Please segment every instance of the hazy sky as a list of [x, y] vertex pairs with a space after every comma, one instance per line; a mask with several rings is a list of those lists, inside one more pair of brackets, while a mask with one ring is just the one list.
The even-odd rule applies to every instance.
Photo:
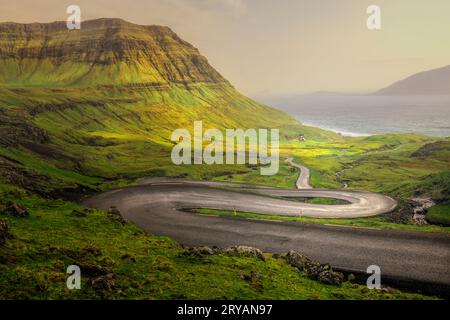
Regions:
[[[0, 0], [0, 21], [33, 22], [48, 22], [56, 20], [67, 20], [66, 7], [72, 3], [81, 6], [83, 20], [104, 17], [119, 17], [134, 23], [167, 25], [182, 37], [200, 49], [214, 67], [244, 93], [254, 96], [265, 94], [275, 95], [319, 91], [365, 92], [374, 90], [414, 73], [450, 64], [450, 0], [227, 0], [38, 0]], [[366, 10], [371, 3], [380, 6], [382, 13], [382, 29], [378, 31], [369, 31], [366, 26], [367, 15]]]

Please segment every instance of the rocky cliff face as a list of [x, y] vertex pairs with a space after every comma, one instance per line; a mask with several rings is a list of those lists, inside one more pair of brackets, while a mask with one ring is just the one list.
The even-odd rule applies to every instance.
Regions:
[[23, 24], [0, 23], [0, 84], [78, 86], [101, 84], [133, 84], [162, 85], [176, 83], [187, 85], [197, 83], [225, 83], [226, 81], [217, 71], [213, 69], [196, 48], [181, 39], [167, 27], [157, 26], [140, 26], [118, 19], [98, 19], [82, 23], [81, 30], [67, 30], [65, 22]]

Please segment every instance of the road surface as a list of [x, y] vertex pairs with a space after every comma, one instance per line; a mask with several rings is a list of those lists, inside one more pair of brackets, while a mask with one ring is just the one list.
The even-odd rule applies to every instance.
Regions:
[[309, 183], [310, 175], [310, 169], [305, 166], [293, 162], [293, 158], [288, 158], [287, 161], [290, 165], [300, 170], [300, 172], [297, 182], [296, 180], [296, 185], [297, 189], [312, 189], [312, 187]]
[[[83, 201], [84, 205], [101, 209], [117, 206], [125, 217], [152, 234], [167, 236], [185, 245], [214, 245], [218, 246], [247, 245], [256, 247], [266, 252], [284, 252], [295, 250], [303, 253], [320, 262], [329, 263], [336, 268], [361, 272], [365, 272], [368, 266], [374, 264], [381, 267], [382, 276], [439, 287], [450, 288], [450, 236], [444, 234], [398, 231], [378, 230], [299, 223], [201, 215], [182, 211], [191, 208], [204, 208], [234, 210], [293, 216], [298, 215], [322, 217], [346, 217], [369, 216], [392, 210], [395, 205], [395, 200], [373, 193], [343, 190], [284, 190], [264, 187], [258, 188], [236, 184], [230, 184], [161, 179], [141, 180], [142, 185], [119, 189], [96, 195]], [[350, 205], [316, 205], [292, 201], [279, 197], [332, 197], [349, 201]]]

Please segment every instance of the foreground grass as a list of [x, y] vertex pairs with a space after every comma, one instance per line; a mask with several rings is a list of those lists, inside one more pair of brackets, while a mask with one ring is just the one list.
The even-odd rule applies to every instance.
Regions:
[[275, 215], [270, 215], [255, 213], [234, 211], [218, 210], [201, 208], [194, 211], [202, 214], [232, 217], [236, 217], [256, 219], [274, 220], [283, 221], [292, 221], [302, 223], [308, 223], [329, 224], [355, 227], [372, 228], [391, 230], [403, 230], [416, 231], [437, 232], [450, 233], [450, 227], [445, 227], [434, 225], [419, 226], [415, 225], [395, 223], [386, 221], [384, 216], [380, 216], [364, 218], [346, 219], [326, 219], [303, 217], [295, 217]]
[[[5, 247], [0, 248], [0, 299], [96, 299], [100, 298], [117, 299], [418, 299], [431, 298], [422, 295], [395, 291], [388, 293], [368, 289], [363, 286], [347, 282], [341, 287], [326, 285], [309, 279], [303, 274], [297, 272], [282, 259], [276, 259], [267, 254], [266, 262], [255, 259], [221, 255], [198, 258], [183, 255], [184, 249], [170, 239], [148, 235], [130, 223], [123, 225], [110, 219], [103, 211], [93, 211], [83, 218], [71, 215], [72, 210], [83, 208], [70, 202], [44, 200], [32, 197], [24, 197], [20, 202], [30, 208], [31, 216], [27, 218], [16, 218], [1, 214], [0, 219], [6, 221], [15, 237], [8, 241]], [[66, 286], [66, 268], [74, 263], [82, 268], [82, 290], [68, 290]], [[113, 275], [113, 285], [100, 287], [92, 285], [91, 280], [106, 273]], [[253, 273], [261, 274], [261, 278], [242, 280], [240, 276]]]
[[438, 205], [433, 207], [428, 210], [427, 216], [426, 216], [429, 221], [436, 224], [440, 224], [449, 226], [450, 224], [450, 204], [445, 204], [441, 205]]
[[[261, 177], [259, 169], [248, 166], [174, 166], [169, 159], [173, 144], [169, 139], [173, 129], [182, 127], [191, 129], [193, 121], [207, 116], [203, 128], [283, 128], [281, 157], [294, 156], [296, 161], [311, 168], [313, 186], [323, 188], [341, 188], [345, 182], [350, 188], [382, 192], [400, 198], [424, 195], [442, 201], [448, 200], [450, 173], [448, 140], [422, 150], [419, 155], [412, 155], [429, 143], [436, 143], [438, 139], [416, 135], [392, 135], [345, 139], [329, 132], [300, 125], [287, 116], [242, 97], [230, 87], [220, 88], [207, 86], [189, 90], [179, 87], [158, 91], [73, 89], [55, 90], [39, 88], [0, 88], [0, 109], [10, 143], [0, 148], [0, 200], [20, 202], [31, 208], [32, 216], [23, 220], [1, 215], [0, 219], [6, 220], [15, 236], [0, 252], [0, 298], [59, 299], [93, 298], [162, 299], [358, 299], [423, 298], [422, 296], [403, 293], [385, 294], [347, 283], [341, 288], [323, 285], [295, 272], [283, 260], [270, 258], [264, 263], [255, 259], [220, 256], [197, 259], [184, 256], [182, 248], [171, 240], [147, 235], [133, 225], [122, 225], [112, 221], [103, 212], [95, 211], [82, 218], [71, 216], [71, 211], [80, 207], [70, 202], [43, 200], [31, 195], [43, 193], [58, 198], [52, 191], [70, 188], [65, 194], [74, 192], [81, 187], [98, 191], [120, 185], [127, 186], [136, 177], [152, 176], [241, 182], [288, 188], [293, 188], [299, 172], [282, 162], [278, 175]], [[447, 228], [431, 226], [421, 227], [391, 223], [378, 217], [350, 220], [297, 218], [307, 222], [342, 224], [368, 227], [449, 232]], [[14, 124], [19, 120], [30, 128], [41, 127], [51, 138], [44, 149], [35, 147], [38, 141], [32, 140], [31, 147], [10, 147], [33, 137]], [[77, 263], [84, 269], [82, 291], [66, 290], [66, 266]], [[114, 287], [109, 290], [95, 288], [89, 281], [106, 272], [114, 275]], [[239, 275], [260, 272], [262, 280], [242, 281]], [[307, 142], [301, 143], [295, 140], [301, 132], [306, 136]], [[46, 107], [32, 117], [29, 113], [37, 106]], [[236, 213], [244, 215], [261, 218], [250, 213]]]

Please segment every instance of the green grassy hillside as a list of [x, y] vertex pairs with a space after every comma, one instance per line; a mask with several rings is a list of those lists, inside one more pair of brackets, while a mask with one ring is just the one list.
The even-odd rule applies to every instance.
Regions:
[[[173, 176], [186, 175], [195, 178], [206, 178], [232, 172], [250, 170], [245, 167], [176, 167], [171, 164], [170, 155], [173, 144], [170, 140], [171, 132], [178, 128], [193, 129], [194, 120], [202, 120], [205, 128], [280, 128], [283, 140], [301, 133], [312, 139], [319, 140], [337, 139], [338, 135], [322, 130], [303, 126], [284, 113], [258, 103], [241, 95], [216, 71], [212, 68], [196, 48], [181, 39], [167, 27], [134, 25], [119, 19], [101, 19], [84, 22], [81, 30], [67, 30], [64, 23], [30, 24], [0, 23], [0, 147], [0, 154], [7, 160], [13, 160], [29, 169], [31, 163], [43, 161], [46, 166], [76, 172], [83, 175], [107, 178], [134, 177], [146, 175]], [[42, 170], [34, 165], [32, 169], [44, 175], [57, 169]]]
[[[205, 128], [279, 128], [281, 132], [282, 156], [292, 156], [312, 169], [312, 184], [316, 187], [342, 187], [345, 182], [349, 187], [382, 192], [405, 198], [418, 194], [431, 196], [442, 201], [448, 200], [448, 141], [416, 135], [392, 135], [361, 138], [344, 138], [334, 133], [302, 125], [286, 114], [256, 102], [240, 94], [207, 61], [197, 50], [166, 27], [134, 25], [118, 19], [101, 19], [84, 22], [81, 31], [67, 31], [63, 22], [47, 24], [0, 23], [0, 208], [13, 202], [25, 205], [32, 212], [29, 218], [16, 218], [0, 212], [0, 219], [8, 224], [14, 237], [0, 247], [0, 298], [244, 298], [252, 299], [351, 298], [424, 298], [422, 296], [398, 292], [376, 292], [348, 282], [340, 288], [323, 285], [295, 272], [284, 260], [268, 258], [267, 264], [248, 258], [217, 256], [200, 259], [185, 258], [181, 247], [169, 240], [144, 234], [134, 226], [117, 224], [102, 212], [94, 211], [85, 217], [72, 216], [71, 211], [83, 209], [72, 202], [89, 193], [132, 183], [135, 178], [146, 176], [190, 177], [196, 179], [239, 181], [292, 188], [298, 172], [283, 163], [277, 176], [263, 177], [249, 166], [174, 166], [170, 159], [172, 130], [179, 128], [192, 129], [194, 121], [202, 120]], [[65, 289], [65, 268], [75, 261], [82, 263], [92, 272], [83, 284], [87, 289], [72, 293]], [[95, 287], [90, 280], [113, 273], [115, 285], [110, 288]], [[243, 273], [262, 275], [250, 281], [240, 279]], [[298, 142], [299, 135], [306, 136], [306, 142]]]
[[283, 113], [255, 102], [241, 95], [228, 85], [199, 85], [195, 88], [188, 89], [177, 86], [162, 90], [126, 88], [120, 87], [113, 90], [76, 88], [71, 89], [25, 88], [0, 88], [0, 132], [5, 133], [0, 141], [0, 154], [9, 160], [14, 159], [22, 163], [28, 158], [35, 160], [27, 162], [43, 161], [47, 164], [61, 169], [75, 171], [84, 175], [107, 178], [132, 177], [147, 175], [173, 176], [188, 175], [194, 178], [199, 178], [222, 174], [229, 171], [236, 172], [249, 169], [244, 166], [194, 167], [178, 167], [171, 164], [170, 153], [174, 145], [170, 140], [172, 131], [178, 128], [186, 128], [192, 131], [194, 121], [203, 120], [204, 128], [281, 128], [281, 135], [284, 140], [297, 135], [301, 132], [312, 138], [319, 140], [328, 140], [336, 135], [319, 129], [302, 126]]

